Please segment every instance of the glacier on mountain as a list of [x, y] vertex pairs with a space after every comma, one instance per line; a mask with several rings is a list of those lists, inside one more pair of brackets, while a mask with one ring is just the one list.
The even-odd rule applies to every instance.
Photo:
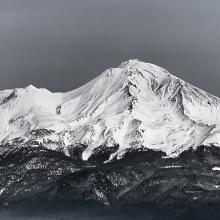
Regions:
[[106, 148], [118, 145], [118, 149], [108, 158], [121, 157], [128, 149], [151, 149], [165, 152], [169, 158], [177, 156], [182, 152], [191, 148], [195, 149], [201, 145], [212, 146], [210, 145], [220, 146], [220, 99], [187, 83], [171, 74], [166, 70], [155, 65], [135, 60], [130, 60], [123, 63], [118, 68], [110, 68], [94, 79], [78, 89], [64, 93], [53, 93], [45, 89], [40, 89], [30, 86], [23, 89], [5, 90], [0, 92], [0, 141], [2, 145], [1, 151], [4, 151], [4, 145], [20, 138], [23, 142], [32, 140], [42, 144], [49, 149], [61, 151], [66, 155], [70, 157], [70, 150], [78, 145], [86, 146], [82, 154], [82, 159], [87, 160], [93, 153], [96, 148], [102, 146]]

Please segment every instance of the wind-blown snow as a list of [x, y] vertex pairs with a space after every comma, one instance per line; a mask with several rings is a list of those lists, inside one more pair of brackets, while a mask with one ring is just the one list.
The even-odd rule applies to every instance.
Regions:
[[83, 153], [82, 157], [85, 161], [90, 157], [96, 147], [103, 146], [108, 147], [118, 144], [119, 148], [118, 151], [112, 154], [110, 159], [116, 156], [120, 157], [130, 148], [144, 148], [164, 151], [169, 156], [176, 156], [185, 150], [191, 148], [195, 148], [201, 144], [208, 145], [214, 144], [220, 147], [220, 109], [219, 111], [220, 102], [218, 98], [187, 83], [171, 74], [166, 70], [155, 65], [135, 60], [130, 60], [123, 63], [117, 68], [108, 69], [99, 76], [83, 86], [75, 90], [65, 93], [53, 93], [45, 89], [38, 89], [32, 86], [21, 89], [0, 91], [0, 141], [4, 144], [17, 137], [22, 137], [28, 140], [33, 138], [32, 130], [41, 129], [53, 130], [55, 132], [39, 137], [35, 137], [37, 141], [44, 142], [46, 147], [55, 150], [62, 147], [65, 154], [69, 155], [68, 150], [70, 146], [74, 146], [80, 143], [88, 146]]

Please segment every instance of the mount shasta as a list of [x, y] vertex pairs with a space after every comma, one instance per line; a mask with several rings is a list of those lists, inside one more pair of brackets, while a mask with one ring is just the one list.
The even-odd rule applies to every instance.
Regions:
[[0, 92], [0, 170], [1, 174], [0, 187], [0, 201], [5, 204], [26, 200], [41, 199], [65, 199], [94, 201], [106, 204], [166, 201], [164, 202], [183, 201], [219, 201], [220, 180], [218, 178], [220, 167], [220, 99], [176, 77], [163, 68], [136, 60], [130, 60], [115, 68], [110, 68], [94, 79], [83, 86], [70, 92], [60, 93], [53, 93], [45, 89], [40, 89], [30, 86], [23, 89], [5, 90]]
[[[33, 86], [29, 86], [24, 89], [7, 90], [0, 92], [0, 139], [1, 143], [10, 143], [16, 138], [22, 138], [24, 141], [33, 140], [43, 144], [48, 149], [61, 151], [69, 157], [71, 149], [78, 144], [82, 144], [88, 146], [82, 153], [83, 160], [87, 160], [98, 147], [103, 145], [107, 148], [117, 145], [120, 147], [111, 157], [123, 155], [127, 149], [143, 147], [147, 149], [160, 150], [164, 152], [169, 156], [176, 156], [185, 150], [192, 148], [196, 148], [203, 144], [208, 146], [212, 144], [220, 146], [220, 99], [209, 94], [177, 78], [158, 66], [134, 60], [123, 63], [117, 68], [109, 69], [93, 80], [80, 88], [66, 93], [52, 93], [45, 89], [38, 89]], [[48, 131], [43, 135], [39, 135], [34, 131], [44, 129]]]

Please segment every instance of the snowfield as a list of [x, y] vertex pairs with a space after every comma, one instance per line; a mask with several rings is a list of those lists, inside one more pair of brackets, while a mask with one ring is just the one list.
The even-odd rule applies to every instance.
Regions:
[[[118, 150], [110, 155], [110, 160], [115, 157], [121, 157], [129, 149], [138, 148], [151, 149], [164, 152], [170, 157], [178, 156], [182, 152], [191, 148], [195, 149], [201, 145], [211, 145], [220, 146], [220, 99], [189, 84], [171, 74], [166, 70], [155, 65], [135, 60], [130, 60], [115, 68], [110, 68], [88, 83], [78, 89], [64, 93], [53, 93], [45, 89], [40, 89], [30, 86], [23, 89], [6, 90], [0, 92], [0, 141], [3, 146], [7, 143], [13, 142], [14, 138], [21, 138], [25, 141], [32, 140], [42, 143], [49, 149], [63, 151], [68, 157], [70, 149], [80, 144], [87, 145], [82, 154], [83, 160], [87, 160], [98, 146], [109, 147], [119, 145]], [[45, 128], [45, 132], [37, 134], [33, 131]]]

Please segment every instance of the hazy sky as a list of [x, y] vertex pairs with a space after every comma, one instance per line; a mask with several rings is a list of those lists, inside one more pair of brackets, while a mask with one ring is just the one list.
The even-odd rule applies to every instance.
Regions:
[[137, 58], [144, 61], [154, 63], [167, 69], [172, 73], [201, 88], [220, 96], [220, 0], [215, 0], [0, 0], [0, 89], [23, 87], [29, 84], [33, 84], [38, 87], [45, 87], [53, 91], [66, 91], [71, 90], [85, 83], [99, 74], [107, 68], [118, 66], [121, 62], [133, 58]]

